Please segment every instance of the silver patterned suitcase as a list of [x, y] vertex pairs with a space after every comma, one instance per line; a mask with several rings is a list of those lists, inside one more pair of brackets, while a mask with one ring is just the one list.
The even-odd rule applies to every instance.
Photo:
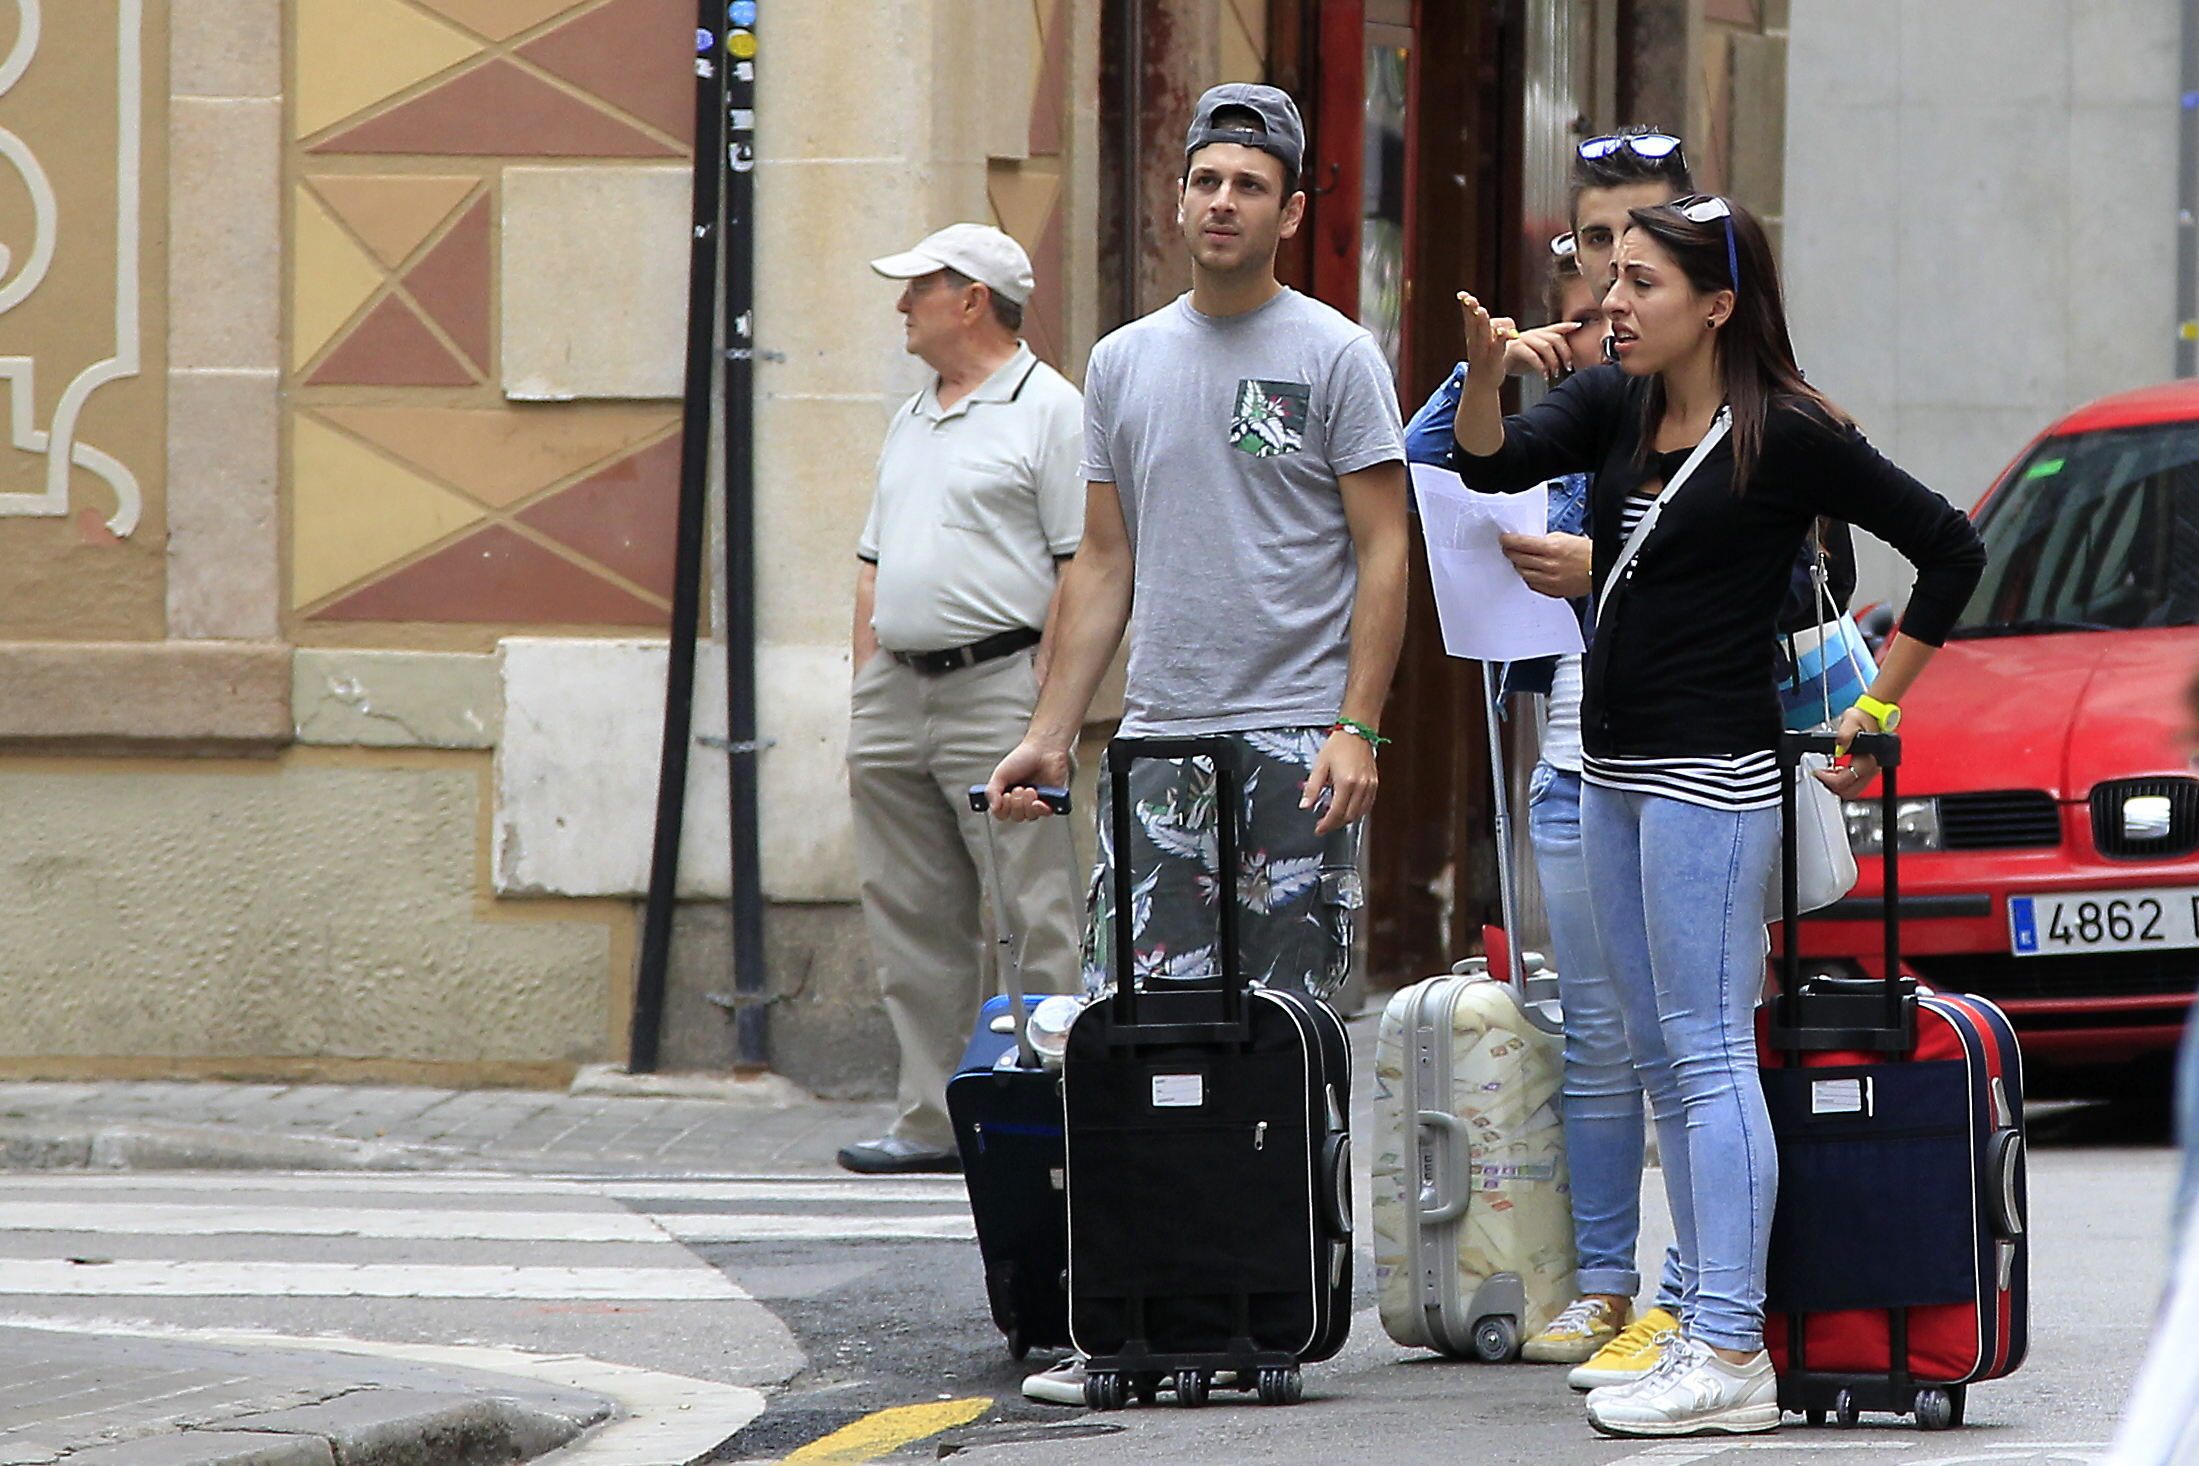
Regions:
[[1484, 666], [1492, 757], [1506, 973], [1492, 974], [1480, 957], [1394, 994], [1384, 1011], [1375, 1056], [1373, 1223], [1380, 1317], [1387, 1333], [1400, 1343], [1493, 1362], [1509, 1361], [1575, 1297], [1575, 1251], [1561, 1110], [1562, 1030], [1555, 976], [1535, 954], [1518, 954], [1509, 854], [1510, 835], [1494, 675]]

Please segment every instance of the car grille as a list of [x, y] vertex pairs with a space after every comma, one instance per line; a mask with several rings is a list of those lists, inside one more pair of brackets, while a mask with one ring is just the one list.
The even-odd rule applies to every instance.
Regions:
[[1906, 962], [1928, 985], [1998, 999], [2060, 999], [2191, 995], [2199, 986], [2199, 949], [2178, 949], [2169, 951], [2020, 957], [2005, 953], [1953, 954], [1907, 957]]
[[2060, 811], [2052, 797], [2043, 791], [2021, 790], [1942, 795], [1938, 801], [1943, 847], [1955, 850], [2056, 847], [2061, 843]]
[[[2180, 777], [2156, 777], [2112, 781], [2096, 786], [2090, 799], [2095, 846], [2104, 857], [2133, 860], [2181, 856], [2199, 848], [2199, 781]], [[2130, 837], [2124, 829], [2124, 805], [2128, 799], [2141, 796], [2162, 796], [2170, 799], [2171, 825], [2165, 836], [2147, 840]]]

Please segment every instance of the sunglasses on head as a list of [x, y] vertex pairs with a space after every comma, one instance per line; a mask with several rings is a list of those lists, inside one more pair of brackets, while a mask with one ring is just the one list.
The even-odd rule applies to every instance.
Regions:
[[1648, 132], [1603, 135], [1584, 140], [1578, 144], [1577, 155], [1584, 161], [1596, 161], [1609, 157], [1623, 149], [1646, 161], [1659, 162], [1669, 157], [1681, 158], [1682, 143], [1679, 138], [1663, 133]]
[[1554, 259], [1561, 261], [1577, 258], [1577, 240], [1574, 232], [1568, 231], [1553, 237], [1549, 242], [1549, 250]]
[[1713, 195], [1697, 194], [1674, 200], [1670, 206], [1691, 222], [1703, 224], [1722, 219], [1725, 223], [1725, 238], [1729, 269], [1729, 279], [1737, 292], [1740, 284], [1736, 241], [1730, 204], [1725, 198]]

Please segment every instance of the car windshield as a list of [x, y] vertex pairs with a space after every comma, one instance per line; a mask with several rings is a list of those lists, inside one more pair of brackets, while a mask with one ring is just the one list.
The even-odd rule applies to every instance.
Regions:
[[1987, 505], [1978, 523], [1989, 554], [1988, 568], [1953, 634], [1968, 637], [2199, 625], [2199, 423], [2175, 423], [2046, 440], [2029, 455]]

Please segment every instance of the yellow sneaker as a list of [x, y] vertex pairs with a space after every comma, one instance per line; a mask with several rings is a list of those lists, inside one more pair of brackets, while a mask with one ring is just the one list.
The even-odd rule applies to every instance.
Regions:
[[1534, 1363], [1579, 1364], [1588, 1360], [1618, 1335], [1626, 1320], [1626, 1307], [1598, 1298], [1583, 1297], [1574, 1301], [1540, 1332], [1525, 1342], [1521, 1352], [1524, 1359]]
[[1631, 1383], [1646, 1376], [1657, 1364], [1670, 1340], [1678, 1337], [1681, 1325], [1677, 1317], [1659, 1306], [1644, 1313], [1568, 1374], [1569, 1387], [1581, 1391]]

